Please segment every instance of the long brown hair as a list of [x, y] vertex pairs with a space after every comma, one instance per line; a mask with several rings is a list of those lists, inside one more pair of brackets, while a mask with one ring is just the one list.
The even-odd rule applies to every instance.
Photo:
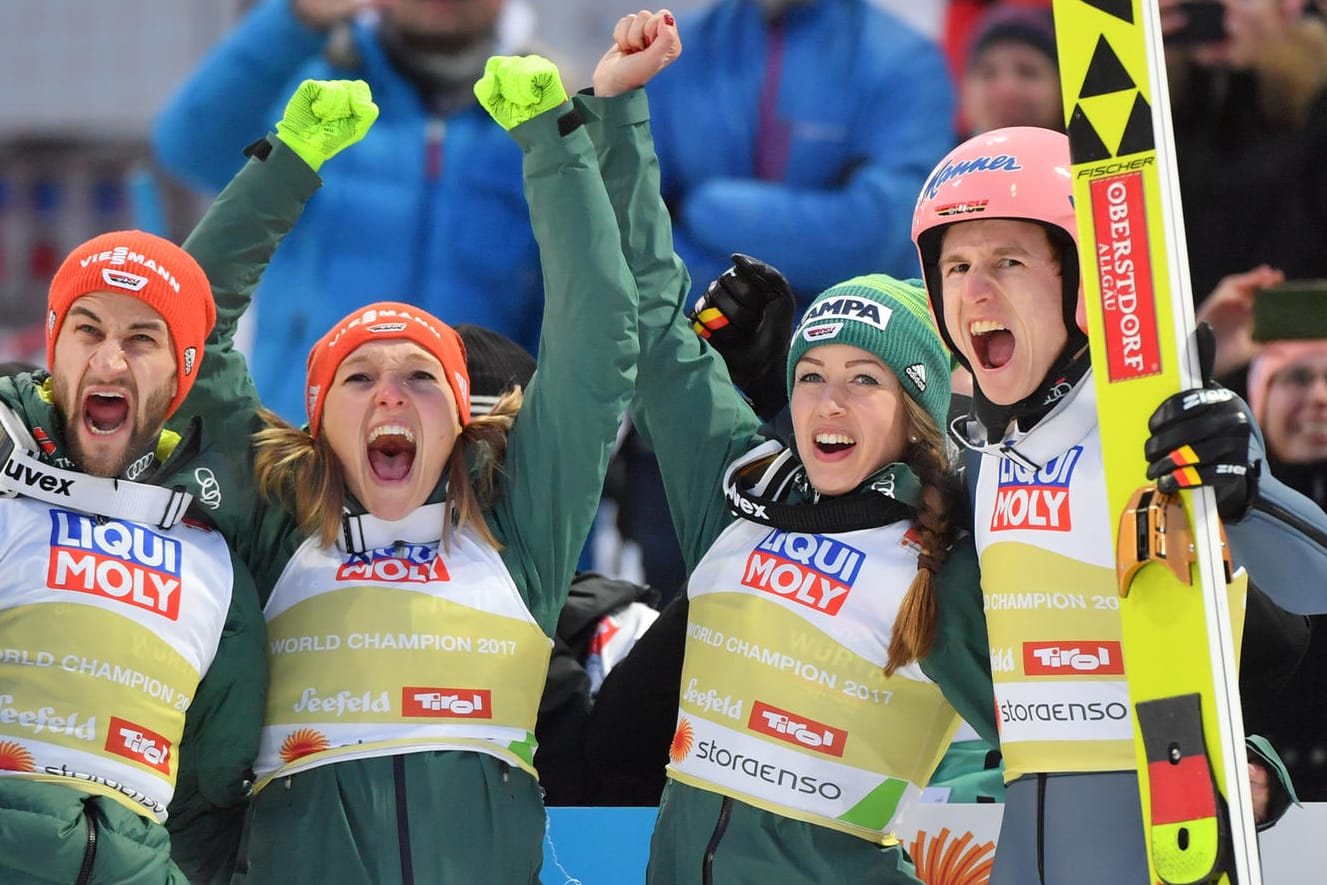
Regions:
[[[303, 534], [317, 538], [324, 548], [333, 546], [340, 531], [346, 499], [345, 472], [323, 434], [315, 438], [265, 408], [260, 413], [267, 426], [254, 434], [254, 469], [258, 490], [266, 499], [289, 509]], [[493, 548], [502, 549], [484, 519], [484, 512], [491, 507], [507, 445], [507, 436], [524, 397], [519, 386], [503, 395], [488, 415], [472, 417], [455, 442], [446, 464], [448, 479], [446, 500], [454, 517], [443, 524], [441, 538], [446, 549], [454, 532], [471, 525]]]
[[890, 642], [884, 674], [891, 675], [899, 668], [926, 656], [934, 646], [937, 618], [934, 582], [954, 541], [956, 530], [951, 520], [961, 500], [962, 489], [951, 468], [945, 436], [930, 415], [910, 397], [904, 397], [905, 409], [911, 428], [911, 436], [904, 460], [921, 482], [921, 492], [915, 522], [922, 546], [916, 574], [900, 605]]

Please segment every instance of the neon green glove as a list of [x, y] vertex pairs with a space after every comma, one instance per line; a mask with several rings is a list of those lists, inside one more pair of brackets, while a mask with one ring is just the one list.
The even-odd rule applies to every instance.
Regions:
[[315, 171], [327, 160], [365, 135], [378, 117], [379, 109], [373, 101], [368, 85], [363, 80], [303, 80], [287, 104], [282, 120], [276, 124], [277, 137], [293, 150]]
[[556, 64], [538, 55], [522, 56], [496, 56], [488, 59], [483, 76], [475, 85], [474, 92], [480, 103], [503, 128], [508, 130], [568, 101]]

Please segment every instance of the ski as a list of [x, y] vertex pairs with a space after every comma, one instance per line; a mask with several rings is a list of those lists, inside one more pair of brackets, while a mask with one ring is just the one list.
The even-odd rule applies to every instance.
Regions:
[[1053, 8], [1072, 164], [1080, 259], [1109, 502], [1115, 526], [1124, 656], [1132, 710], [1146, 844], [1154, 880], [1172, 885], [1217, 882], [1257, 885], [1261, 881], [1248, 780], [1234, 638], [1242, 624], [1244, 595], [1227, 591], [1229, 564], [1213, 495], [1206, 489], [1165, 496], [1148, 483], [1144, 453], [1148, 416], [1169, 395], [1201, 386], [1197, 356], [1192, 346], [1194, 323], [1157, 0], [1054, 0]]

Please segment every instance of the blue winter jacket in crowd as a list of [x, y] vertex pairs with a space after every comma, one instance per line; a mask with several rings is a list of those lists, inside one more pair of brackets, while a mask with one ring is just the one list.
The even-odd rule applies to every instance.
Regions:
[[767, 27], [761, 5], [751, 0], [721, 0], [713, 6], [678, 18], [686, 49], [675, 65], [650, 84], [650, 105], [664, 193], [673, 215], [675, 245], [690, 271], [696, 295], [730, 264], [729, 252], [742, 251], [774, 262], [792, 283], [802, 307], [825, 287], [859, 274], [881, 272], [907, 279], [918, 275], [918, 260], [909, 238], [915, 198], [932, 166], [953, 146], [954, 89], [943, 56], [935, 43], [864, 0], [818, 0], [792, 7]]
[[250, 366], [264, 403], [291, 421], [304, 421], [303, 385], [307, 352], [335, 321], [366, 302], [388, 299], [418, 304], [452, 324], [470, 322], [502, 332], [535, 353], [543, 300], [539, 260], [523, 193], [520, 147], [474, 102], [442, 118], [429, 111], [420, 92], [389, 62], [368, 21], [357, 21], [352, 29], [356, 64], [336, 68], [322, 56], [328, 36], [305, 27], [292, 13], [289, 0], [264, 0], [215, 47], [156, 121], [153, 146], [163, 167], [187, 183], [217, 192], [244, 163], [233, 134], [270, 130], [282, 116], [285, 102], [301, 79], [364, 79], [382, 113], [369, 136], [327, 169], [323, 188], [310, 199], [303, 216], [266, 271], [259, 292]]

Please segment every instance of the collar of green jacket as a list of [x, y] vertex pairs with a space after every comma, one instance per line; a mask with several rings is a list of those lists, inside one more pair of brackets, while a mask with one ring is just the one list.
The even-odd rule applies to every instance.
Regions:
[[[198, 503], [208, 506], [210, 501], [219, 499], [219, 485], [209, 469], [196, 466], [203, 448], [201, 422], [195, 418], [189, 422], [183, 434], [164, 429], [159, 433], [155, 448], [132, 461], [119, 478], [136, 482], [167, 486], [181, 486], [193, 495]], [[0, 400], [20, 416], [31, 432], [40, 449], [38, 456], [41, 461], [63, 469], [81, 470], [70, 455], [65, 438], [65, 422], [54, 402], [52, 394], [52, 377], [45, 370], [0, 377]]]

